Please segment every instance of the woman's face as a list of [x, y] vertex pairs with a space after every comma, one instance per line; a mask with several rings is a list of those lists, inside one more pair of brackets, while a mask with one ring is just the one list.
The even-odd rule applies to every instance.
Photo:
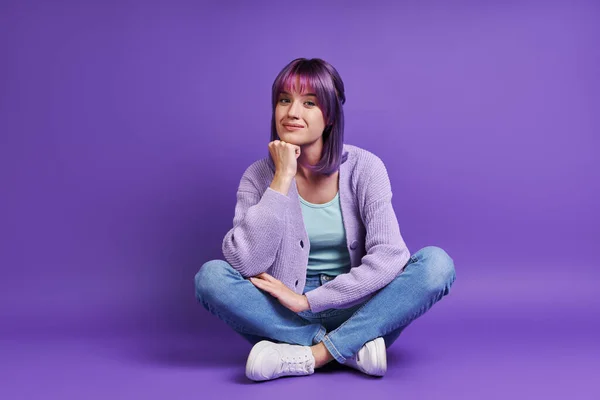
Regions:
[[275, 119], [277, 132], [281, 140], [298, 145], [302, 145], [309, 144], [321, 139], [325, 126], [324, 116], [317, 102], [317, 96], [309, 90], [303, 94], [301, 94], [295, 91], [291, 93], [286, 92], [282, 92], [279, 96], [275, 110]]

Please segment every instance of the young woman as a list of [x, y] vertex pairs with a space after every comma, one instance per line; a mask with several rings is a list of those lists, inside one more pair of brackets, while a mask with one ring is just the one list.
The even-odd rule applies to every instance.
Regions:
[[272, 105], [271, 138], [268, 157], [255, 162], [246, 169], [239, 184], [232, 229], [225, 236], [222, 249], [225, 259], [206, 262], [195, 276], [196, 296], [204, 307], [253, 344], [246, 365], [247, 378], [257, 381], [268, 380], [288, 375], [308, 375], [333, 360], [374, 376], [383, 376], [387, 370], [386, 350], [407, 326], [448, 293], [456, 277], [452, 258], [440, 247], [428, 246], [411, 255], [402, 238], [393, 206], [390, 180], [382, 160], [367, 150], [344, 143], [344, 85], [337, 71], [325, 60], [299, 58], [286, 65], [276, 78], [272, 87]]

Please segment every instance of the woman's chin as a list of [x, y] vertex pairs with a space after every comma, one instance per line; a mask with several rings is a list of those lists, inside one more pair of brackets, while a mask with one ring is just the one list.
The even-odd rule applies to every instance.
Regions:
[[279, 134], [279, 138], [283, 141], [293, 144], [298, 144], [295, 142], [298, 142], [298, 138], [292, 133], [281, 133], [283, 134]]

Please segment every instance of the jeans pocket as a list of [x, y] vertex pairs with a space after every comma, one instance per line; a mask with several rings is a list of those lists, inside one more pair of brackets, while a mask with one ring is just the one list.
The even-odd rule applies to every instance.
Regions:
[[304, 294], [319, 287], [318, 285], [307, 285], [304, 287], [303, 294]]

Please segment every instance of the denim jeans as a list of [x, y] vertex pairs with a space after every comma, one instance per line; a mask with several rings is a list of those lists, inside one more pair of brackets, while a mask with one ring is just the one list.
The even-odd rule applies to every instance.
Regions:
[[[253, 344], [263, 340], [309, 346], [322, 342], [334, 358], [340, 363], [357, 353], [365, 343], [378, 337], [383, 337], [387, 348], [397, 339], [402, 331], [414, 320], [423, 314], [448, 293], [456, 277], [453, 260], [443, 249], [433, 246], [427, 246], [412, 255], [401, 273], [366, 301], [345, 309], [329, 309], [314, 314], [310, 310], [296, 313], [286, 308], [269, 294], [257, 288], [224, 260], [211, 260], [202, 265], [195, 277], [196, 297], [204, 307]], [[304, 294], [334, 278], [323, 274], [307, 278]]]

